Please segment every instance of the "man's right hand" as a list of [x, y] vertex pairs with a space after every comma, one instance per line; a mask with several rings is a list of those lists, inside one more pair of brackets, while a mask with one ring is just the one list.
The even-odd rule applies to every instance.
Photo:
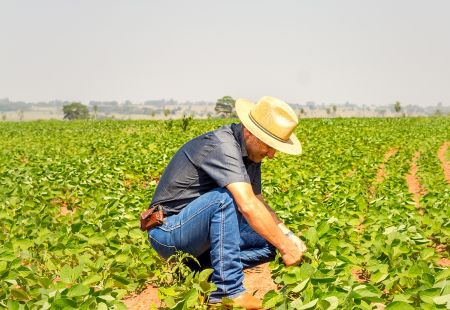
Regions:
[[307, 251], [307, 248], [305, 243], [291, 231], [289, 231], [287, 235], [289, 238], [299, 249], [303, 253]]
[[286, 238], [288, 244], [289, 244], [285, 249], [281, 250], [280, 251], [283, 261], [284, 262], [286, 266], [292, 266], [296, 265], [300, 262], [303, 255], [303, 252], [288, 238]]

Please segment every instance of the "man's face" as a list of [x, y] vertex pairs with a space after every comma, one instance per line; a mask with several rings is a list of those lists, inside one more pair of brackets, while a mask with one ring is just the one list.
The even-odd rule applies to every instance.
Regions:
[[276, 150], [273, 148], [269, 146], [260, 140], [255, 136], [249, 132], [248, 131], [248, 135], [246, 135], [246, 139], [245, 139], [248, 156], [250, 160], [256, 163], [260, 163], [266, 156], [270, 159], [271, 159], [275, 156]]

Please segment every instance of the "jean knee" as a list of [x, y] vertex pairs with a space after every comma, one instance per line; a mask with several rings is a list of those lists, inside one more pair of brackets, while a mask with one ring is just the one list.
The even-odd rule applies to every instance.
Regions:
[[277, 253], [276, 250], [276, 249], [272, 244], [268, 243], [269, 254], [270, 252], [269, 257], [270, 259], [274, 259], [275, 258]]

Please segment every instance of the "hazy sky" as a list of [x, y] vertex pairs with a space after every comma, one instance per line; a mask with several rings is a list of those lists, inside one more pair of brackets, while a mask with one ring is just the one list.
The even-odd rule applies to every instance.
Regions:
[[150, 99], [202, 100], [213, 101], [225, 95], [256, 100], [265, 95], [275, 96], [292, 103], [311, 101], [328, 103], [391, 104], [397, 100], [403, 104], [434, 105], [440, 102], [450, 106], [450, 1], [385, 0], [293, 1], [233, 0], [148, 1], [0, 0], [0, 97], [16, 101], [78, 100], [86, 103], [91, 100], [130, 100], [139, 102]]

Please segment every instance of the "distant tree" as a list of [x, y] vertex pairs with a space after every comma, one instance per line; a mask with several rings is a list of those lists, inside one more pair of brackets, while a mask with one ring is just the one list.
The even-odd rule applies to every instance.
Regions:
[[225, 96], [217, 100], [215, 108], [215, 112], [220, 115], [222, 115], [226, 117], [231, 117], [236, 116], [235, 111], [235, 99], [234, 99], [230, 96]]
[[94, 120], [98, 119], [97, 118], [98, 107], [96, 104], [93, 106], [94, 116]]
[[336, 105], [333, 105], [332, 108], [333, 114], [335, 114], [337, 110], [337, 109]]
[[166, 117], [172, 112], [170, 111], [172, 110], [168, 109], [165, 108], [163, 112], [165, 117]]
[[396, 101], [395, 105], [394, 106], [395, 112], [399, 113], [401, 110], [401, 105], [399, 101]]
[[65, 104], [63, 107], [64, 119], [74, 120], [77, 119], [87, 119], [89, 118], [89, 114], [88, 107], [78, 102], [74, 102], [66, 106]]
[[25, 110], [21, 109], [16, 113], [18, 113], [18, 117], [21, 122], [24, 118], [24, 111]]
[[304, 108], [301, 108], [300, 111], [300, 115], [302, 115], [306, 114]]
[[2, 112], [2, 120], [5, 121], [7, 117], [5, 113], [4, 115]]
[[329, 115], [331, 113], [331, 109], [329, 108], [330, 107], [326, 108], [326, 113]]

